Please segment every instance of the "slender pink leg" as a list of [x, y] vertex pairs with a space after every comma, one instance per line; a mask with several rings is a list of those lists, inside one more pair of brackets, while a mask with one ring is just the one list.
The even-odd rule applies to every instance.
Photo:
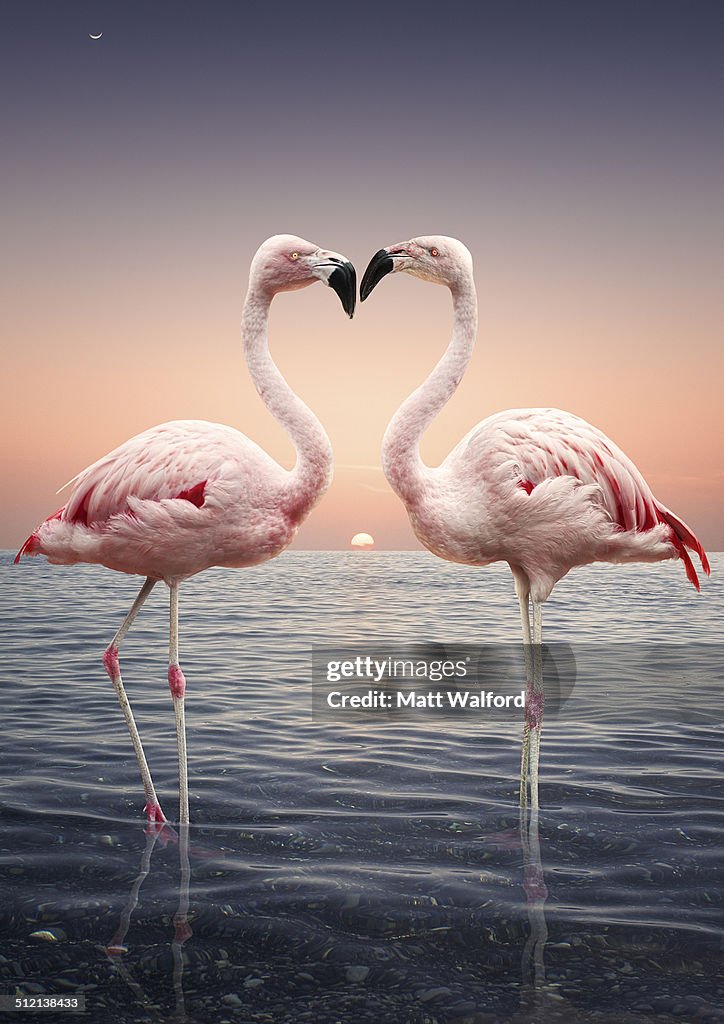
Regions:
[[542, 604], [533, 601], [533, 662], [534, 666], [532, 691], [527, 702], [527, 711], [530, 721], [530, 763], [529, 768], [531, 796], [531, 807], [536, 811], [539, 805], [538, 796], [539, 764], [541, 735], [544, 707], [543, 673], [542, 660]]
[[530, 709], [530, 701], [532, 693], [533, 675], [532, 646], [529, 601], [527, 586], [518, 588], [518, 582], [516, 578], [520, 608], [521, 622], [526, 668], [526, 704], [521, 753], [520, 792], [519, 799], [521, 816], [525, 814], [527, 808], [528, 792], [528, 784], [530, 768], [530, 732], [531, 728]]
[[533, 600], [533, 622], [531, 630], [530, 612], [529, 583], [526, 575], [518, 568], [511, 565], [520, 606], [521, 622], [526, 666], [527, 686], [521, 762], [520, 793], [520, 810], [521, 818], [526, 814], [529, 792], [531, 809], [537, 809], [539, 805], [538, 788], [540, 745], [540, 737], [544, 706], [542, 655], [542, 604]]
[[145, 810], [149, 827], [166, 821], [158, 800], [139, 734], [127, 695], [121, 677], [119, 654], [120, 645], [153, 587], [156, 581], [148, 578], [144, 583], [129, 612], [104, 654], [103, 660], [105, 668], [113, 684], [130, 733], [142, 779], [146, 800]]
[[179, 584], [175, 582], [170, 584], [170, 626], [168, 679], [174, 706], [178, 751], [179, 787], [179, 820], [181, 825], [187, 825], [189, 821], [187, 758], [184, 707], [185, 679], [178, 660], [178, 626]]

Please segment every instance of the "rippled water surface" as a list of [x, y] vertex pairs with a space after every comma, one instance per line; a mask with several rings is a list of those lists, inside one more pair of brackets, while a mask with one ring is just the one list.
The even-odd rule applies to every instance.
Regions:
[[[677, 566], [589, 568], [562, 581], [544, 612], [544, 637], [578, 643], [589, 663], [567, 705], [544, 723], [538, 836], [520, 835], [517, 805], [521, 722], [495, 716], [311, 719], [311, 644], [505, 641], [518, 639], [518, 611], [508, 570], [450, 566], [424, 553], [290, 553], [265, 566], [240, 572], [210, 571], [186, 583], [181, 590], [181, 660], [186, 676], [192, 826], [188, 837], [144, 834], [143, 796], [131, 743], [100, 656], [134, 598], [139, 581], [93, 567], [55, 568], [35, 559], [13, 568], [9, 552], [2, 558], [2, 673], [0, 993], [86, 995], [85, 1021], [389, 1022], [393, 1024], [491, 1024], [508, 1021], [721, 1021], [724, 961], [722, 835], [722, 624], [724, 617], [721, 556], [698, 596]], [[158, 586], [123, 646], [121, 664], [159, 796], [169, 818], [177, 818], [176, 740], [166, 678], [167, 592]]]

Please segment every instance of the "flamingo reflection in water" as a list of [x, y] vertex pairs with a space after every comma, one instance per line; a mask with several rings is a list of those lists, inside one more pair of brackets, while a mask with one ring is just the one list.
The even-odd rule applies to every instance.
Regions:
[[[147, 826], [145, 845], [141, 855], [139, 870], [121, 914], [118, 928], [105, 949], [106, 954], [116, 972], [129, 987], [139, 1004], [149, 1011], [156, 1007], [156, 998], [149, 998], [124, 962], [124, 956], [127, 951], [125, 943], [133, 914], [138, 904], [141, 888], [150, 871], [152, 854], [159, 839], [164, 846], [173, 834], [169, 828], [161, 822]], [[183, 983], [184, 965], [184, 944], [191, 938], [193, 931], [189, 921], [190, 889], [191, 871], [189, 853], [189, 824], [181, 823], [178, 832], [179, 864], [180, 872], [178, 905], [173, 918], [174, 934], [170, 945], [173, 964], [174, 1020], [194, 1024], [186, 1011]]]

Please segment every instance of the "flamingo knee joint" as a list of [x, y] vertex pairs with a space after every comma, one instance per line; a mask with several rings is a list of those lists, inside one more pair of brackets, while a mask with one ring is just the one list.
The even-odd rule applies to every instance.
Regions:
[[179, 699], [184, 698], [185, 688], [185, 678], [179, 665], [170, 665], [168, 671], [168, 681], [172, 696]]
[[103, 658], [103, 662], [105, 670], [112, 679], [117, 677], [120, 673], [119, 651], [115, 643], [111, 643], [104, 653]]

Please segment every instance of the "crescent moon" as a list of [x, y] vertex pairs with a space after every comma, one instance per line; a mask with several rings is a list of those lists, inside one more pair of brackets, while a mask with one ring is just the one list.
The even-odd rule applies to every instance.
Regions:
[[93, 40], [97, 40], [101, 38], [103, 34], [103, 32], [99, 32], [101, 33], [95, 34], [89, 33], [89, 38]]

